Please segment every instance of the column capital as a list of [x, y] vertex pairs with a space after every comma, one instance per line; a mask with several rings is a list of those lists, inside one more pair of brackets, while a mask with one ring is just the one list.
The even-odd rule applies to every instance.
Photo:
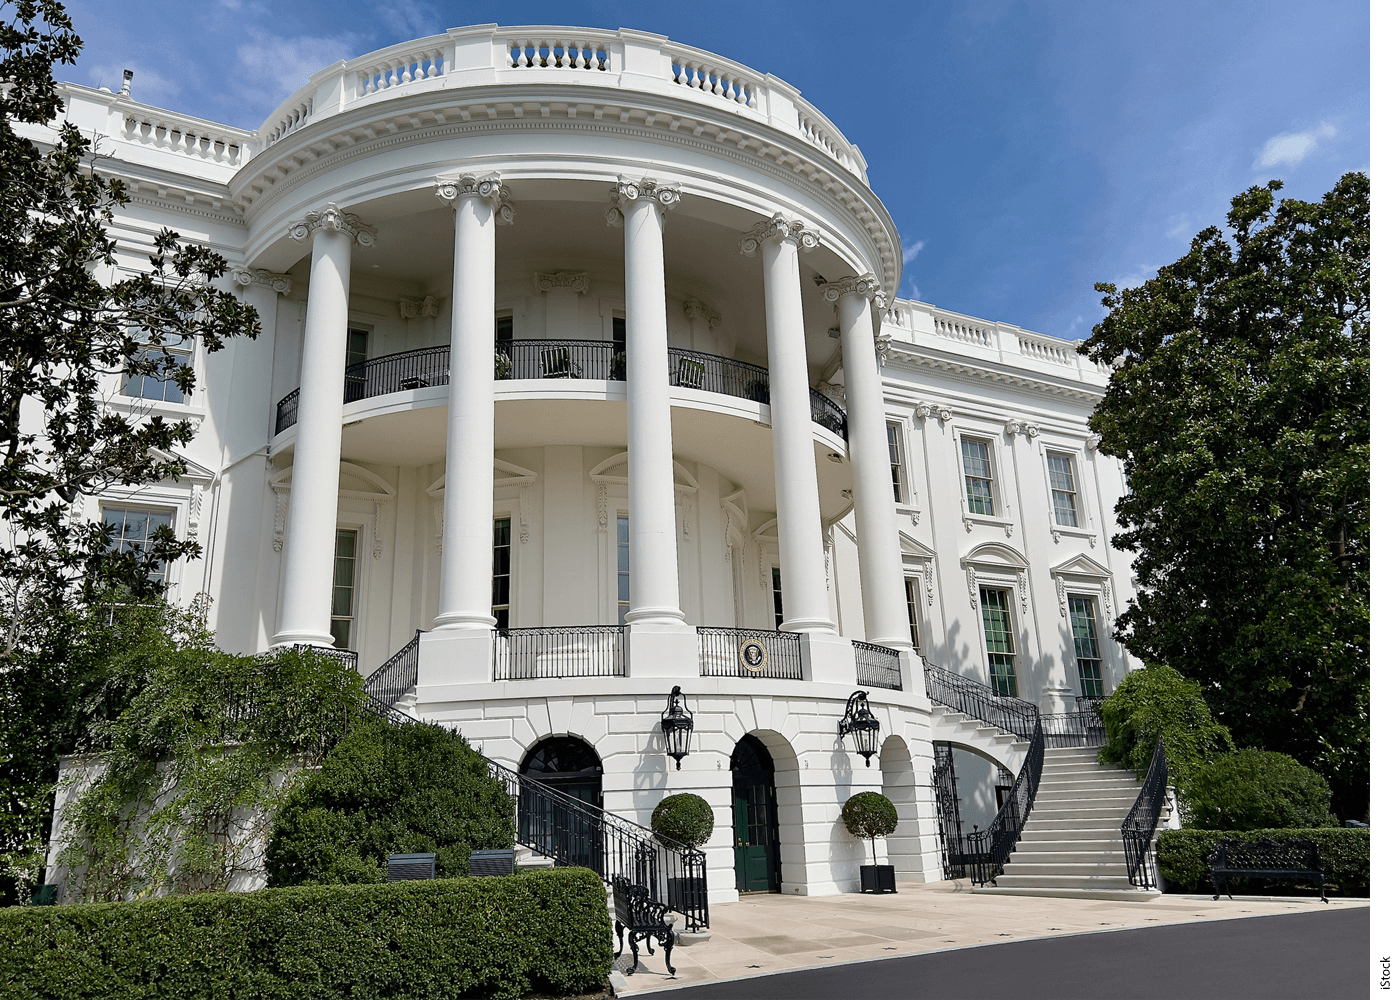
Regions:
[[774, 214], [771, 218], [756, 225], [740, 238], [740, 251], [746, 256], [753, 256], [760, 246], [770, 241], [784, 241], [791, 242], [804, 251], [810, 251], [819, 245], [821, 237], [820, 231], [798, 218], [790, 218], [780, 212]]
[[823, 287], [823, 296], [828, 302], [837, 303], [847, 295], [857, 295], [875, 303], [878, 308], [884, 308], [884, 295], [878, 279], [870, 272], [857, 276], [849, 276], [826, 283]]
[[716, 329], [722, 322], [722, 314], [694, 296], [683, 301], [684, 316], [690, 320], [702, 319], [706, 321], [710, 329]]
[[535, 272], [535, 288], [541, 292], [547, 292], [554, 288], [571, 290], [581, 295], [586, 295], [589, 287], [589, 281], [587, 272], [559, 271], [553, 272]]
[[327, 203], [326, 207], [319, 211], [307, 213], [304, 218], [290, 224], [289, 235], [294, 241], [303, 242], [318, 231], [337, 231], [346, 233], [361, 246], [370, 247], [374, 245], [377, 234], [377, 229], [364, 223], [357, 215], [341, 210], [333, 203]]
[[651, 178], [633, 180], [619, 174], [617, 185], [610, 191], [612, 203], [606, 217], [608, 226], [621, 227], [625, 211], [643, 201], [653, 201], [662, 213], [677, 203], [682, 195], [679, 183], [663, 183]]
[[476, 198], [491, 205], [497, 225], [512, 225], [514, 216], [514, 206], [510, 199], [510, 189], [502, 183], [497, 173], [480, 175], [464, 174], [455, 177], [441, 176], [436, 179], [435, 193], [439, 199], [455, 209], [463, 198]]
[[247, 287], [253, 285], [269, 288], [277, 294], [282, 295], [289, 294], [291, 287], [291, 276], [284, 274], [275, 274], [263, 269], [254, 270], [243, 268], [233, 270], [233, 278], [238, 287]]

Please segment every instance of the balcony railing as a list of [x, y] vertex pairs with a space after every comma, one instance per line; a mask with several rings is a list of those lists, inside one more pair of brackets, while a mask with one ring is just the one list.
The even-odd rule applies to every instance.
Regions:
[[893, 649], [864, 641], [852, 640], [856, 665], [857, 684], [866, 687], [874, 687], [895, 690], [902, 690], [902, 679], [898, 652]]
[[554, 627], [517, 628], [494, 632], [493, 680], [626, 676], [626, 636], [623, 626], [566, 626]]
[[[556, 379], [626, 380], [626, 355], [621, 345], [611, 341], [550, 340], [510, 340], [496, 344], [495, 376], [497, 380]], [[390, 393], [447, 384], [449, 380], [449, 346], [438, 346], [388, 355], [352, 364], [346, 370], [344, 402], [348, 403]], [[769, 375], [766, 369], [730, 358], [682, 349], [667, 351], [671, 386], [707, 391], [766, 404], [769, 400]], [[846, 439], [848, 418], [839, 404], [814, 389], [809, 390], [812, 420]], [[299, 388], [282, 399], [277, 406], [275, 432], [280, 433], [298, 422]]]
[[944, 705], [957, 711], [1028, 740], [1039, 724], [1039, 710], [1035, 705], [1017, 698], [999, 695], [986, 685], [925, 661], [925, 677], [927, 694], [934, 703]]
[[800, 637], [795, 633], [778, 631], [708, 627], [697, 627], [701, 676], [767, 678], [771, 679], [802, 680]]

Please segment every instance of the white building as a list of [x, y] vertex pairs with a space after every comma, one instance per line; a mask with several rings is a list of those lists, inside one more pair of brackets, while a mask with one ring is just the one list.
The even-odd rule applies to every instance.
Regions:
[[[365, 675], [398, 656], [379, 684], [421, 717], [449, 722], [502, 765], [533, 771], [644, 825], [663, 794], [691, 789], [714, 804], [718, 826], [708, 849], [711, 902], [734, 898], [739, 888], [804, 893], [852, 891], [868, 847], [845, 833], [839, 807], [855, 791], [882, 788], [899, 805], [901, 826], [885, 847], [902, 880], [943, 877], [932, 776], [935, 743], [947, 742], [989, 764], [961, 770], [964, 820], [991, 816], [994, 775], [1021, 767], [1026, 740], [953, 711], [928, 693], [924, 661], [1059, 714], [1111, 689], [1131, 665], [1109, 628], [1132, 591], [1127, 557], [1107, 544], [1124, 476], [1086, 428], [1108, 376], [1065, 341], [896, 297], [902, 263], [895, 223], [868, 184], [862, 153], [789, 83], [648, 32], [488, 25], [458, 29], [320, 69], [254, 133], [161, 110], [122, 94], [63, 84], [69, 120], [102, 137], [103, 168], [127, 179], [133, 198], [114, 223], [122, 271], [142, 269], [154, 233], [168, 226], [233, 261], [230, 285], [258, 309], [264, 334], [212, 355], [190, 354], [200, 387], [189, 399], [162, 382], [113, 383], [114, 406], [196, 421], [188, 478], [92, 502], [136, 540], [162, 520], [203, 545], [203, 558], [168, 567], [172, 599], [209, 593], [220, 645], [247, 653], [293, 642], [354, 649]], [[860, 688], [880, 724], [878, 766], [866, 767], [837, 732], [850, 695]], [[679, 770], [666, 755], [659, 720], [674, 685], [695, 713], [695, 739]]]

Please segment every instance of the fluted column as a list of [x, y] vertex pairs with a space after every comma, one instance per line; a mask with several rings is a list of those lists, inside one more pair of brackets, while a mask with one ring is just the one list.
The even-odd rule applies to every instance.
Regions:
[[741, 237], [740, 250], [751, 257], [761, 248], [764, 265], [770, 400], [784, 612], [783, 630], [803, 632], [834, 632], [825, 585], [826, 574], [811, 417], [810, 390], [805, 342], [798, 250], [810, 251], [819, 244], [819, 234], [803, 222], [777, 214]]
[[466, 176], [438, 183], [437, 195], [455, 210], [455, 248], [450, 343], [451, 378], [449, 382], [439, 612], [434, 620], [434, 629], [491, 629], [496, 623], [491, 609], [492, 533], [494, 506], [494, 404], [496, 244], [495, 227], [514, 220], [508, 192], [496, 176]]
[[871, 303], [881, 299], [879, 283], [873, 274], [832, 281], [823, 287], [823, 296], [839, 310], [847, 409], [848, 445], [853, 470], [856, 524], [865, 631], [868, 640], [888, 646], [909, 647], [911, 643], [903, 584], [903, 566], [894, 501], [882, 383], [875, 348]]
[[664, 211], [680, 199], [679, 187], [649, 180], [633, 181], [620, 176], [607, 224], [623, 227], [625, 244], [625, 301], [627, 320], [628, 515], [631, 538], [631, 607], [626, 617], [629, 623], [684, 625], [679, 595], [665, 289], [663, 241]]
[[333, 640], [329, 630], [338, 494], [351, 255], [352, 245], [373, 246], [375, 230], [331, 204], [290, 226], [290, 237], [299, 242], [311, 238], [311, 262], [302, 355], [296, 448], [285, 530], [283, 589], [275, 645], [302, 643], [330, 646]]

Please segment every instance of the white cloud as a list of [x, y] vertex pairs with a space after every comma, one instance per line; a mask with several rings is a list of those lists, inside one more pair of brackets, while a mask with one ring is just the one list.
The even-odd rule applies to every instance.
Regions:
[[912, 262], [926, 245], [926, 240], [920, 240], [914, 243], [902, 245], [902, 259], [905, 264]]
[[1282, 133], [1271, 138], [1266, 142], [1255, 164], [1256, 169], [1265, 169], [1282, 165], [1292, 168], [1296, 167], [1305, 159], [1318, 150], [1323, 140], [1332, 138], [1337, 134], [1335, 127], [1326, 122], [1321, 122], [1316, 129], [1293, 133]]
[[254, 30], [251, 41], [237, 47], [238, 59], [246, 71], [245, 81], [256, 80], [259, 85], [255, 90], [280, 101], [302, 87], [312, 74], [332, 63], [359, 53], [356, 36], [350, 33], [327, 37], [276, 38]]
[[441, 31], [441, 16], [430, 4], [414, 0], [394, 0], [379, 4], [377, 11], [380, 17], [392, 32], [406, 39], [434, 35]]
[[915, 300], [922, 301], [922, 294], [916, 283], [911, 279], [910, 283], [912, 291], [912, 298]]
[[134, 73], [131, 95], [134, 100], [156, 106], [167, 106], [179, 95], [181, 88], [177, 82], [137, 63], [118, 64], [111, 63], [91, 67], [88, 71], [89, 82], [94, 87], [105, 87], [114, 92], [120, 91], [123, 81], [124, 69], [131, 69]]

